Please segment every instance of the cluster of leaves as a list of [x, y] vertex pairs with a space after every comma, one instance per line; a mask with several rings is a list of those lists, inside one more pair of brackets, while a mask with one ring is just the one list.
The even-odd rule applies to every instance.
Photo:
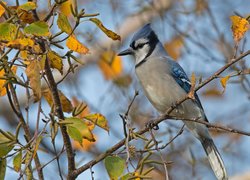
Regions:
[[[38, 5], [34, 2], [27, 2], [23, 4], [15, 6], [10, 6], [1, 0], [0, 5], [0, 15], [5, 21], [0, 24], [0, 51], [1, 56], [0, 63], [0, 96], [4, 96], [10, 92], [10, 84], [19, 85], [29, 91], [32, 90], [32, 95], [34, 102], [39, 102], [43, 96], [50, 106], [52, 114], [55, 114], [53, 94], [50, 87], [42, 86], [42, 78], [47, 82], [45, 74], [46, 62], [48, 62], [50, 68], [59, 71], [63, 76], [65, 63], [64, 58], [69, 65], [69, 72], [74, 72], [74, 68], [73, 63], [80, 63], [74, 54], [75, 53], [84, 55], [90, 52], [89, 48], [80, 42], [74, 32], [80, 23], [80, 19], [84, 19], [93, 23], [109, 37], [114, 40], [121, 40], [120, 36], [105, 27], [99, 19], [95, 18], [98, 14], [86, 14], [84, 10], [78, 11], [77, 7], [69, 0], [57, 0], [51, 8], [47, 15], [44, 18], [38, 17], [36, 10]], [[95, 141], [96, 138], [92, 131], [97, 125], [108, 132], [109, 130], [107, 119], [102, 114], [89, 112], [87, 105], [80, 103], [76, 100], [73, 101], [74, 107], [69, 99], [64, 95], [62, 91], [58, 90], [59, 97], [63, 112], [72, 113], [72, 116], [62, 120], [50, 118], [50, 134], [52, 141], [57, 137], [58, 127], [63, 126], [67, 127], [67, 132], [73, 141], [73, 145], [76, 149], [87, 150], [90, 143]], [[13, 157], [13, 167], [15, 171], [21, 172], [21, 163], [25, 164], [24, 170], [28, 178], [32, 178], [32, 172], [27, 171], [33, 168], [28, 168], [35, 156], [43, 137], [42, 133], [31, 141], [24, 145], [19, 142], [19, 132], [20, 128], [24, 128], [24, 124], [20, 123], [16, 131], [15, 135], [1, 130], [0, 137], [0, 179], [4, 178], [6, 166], [6, 157]], [[107, 79], [121, 73], [121, 59], [116, 59], [112, 54], [108, 53], [100, 64]], [[28, 80], [27, 82], [17, 74], [17, 68], [20, 74], [24, 71]], [[66, 53], [62, 56], [57, 49], [63, 49]], [[105, 64], [106, 59], [115, 59], [110, 63]], [[16, 146], [14, 153], [10, 154], [11, 150]], [[70, 24], [69, 17], [75, 22]], [[52, 33], [52, 29], [56, 29], [57, 33]], [[61, 35], [66, 35], [66, 37], [61, 37]], [[65, 45], [69, 49], [65, 50]], [[14, 58], [10, 58], [14, 55]]]

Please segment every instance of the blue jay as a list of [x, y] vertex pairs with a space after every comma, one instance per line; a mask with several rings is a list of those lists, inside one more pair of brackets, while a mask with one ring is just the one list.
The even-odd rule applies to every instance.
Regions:
[[[138, 78], [147, 97], [151, 103], [160, 113], [164, 113], [174, 104], [185, 97], [190, 90], [191, 84], [186, 74], [180, 65], [169, 57], [154, 31], [151, 29], [150, 24], [147, 24], [136, 33], [133, 37], [129, 48], [119, 53], [118, 56], [131, 55], [135, 58], [135, 70]], [[222, 159], [210, 135], [206, 126], [202, 124], [189, 121], [184, 121], [185, 124], [192, 133], [201, 143], [208, 157], [208, 159], [216, 177], [220, 180], [224, 180], [228, 179], [225, 167]], [[197, 119], [207, 121], [207, 119], [200, 101], [196, 93], [195, 94], [195, 100], [191, 99], [187, 100], [178, 106], [175, 110], [171, 112], [170, 116], [178, 117], [184, 119]]]

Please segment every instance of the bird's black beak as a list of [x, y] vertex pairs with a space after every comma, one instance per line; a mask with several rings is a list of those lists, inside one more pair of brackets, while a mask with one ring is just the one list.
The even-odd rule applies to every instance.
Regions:
[[132, 49], [130, 48], [127, 49], [119, 53], [118, 52], [118, 56], [132, 55], [133, 53]]

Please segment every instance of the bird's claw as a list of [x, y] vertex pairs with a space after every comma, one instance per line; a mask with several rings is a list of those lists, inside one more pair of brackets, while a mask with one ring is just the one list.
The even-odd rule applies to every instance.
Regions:
[[150, 120], [150, 121], [146, 123], [146, 127], [147, 127], [154, 130], [158, 130], [159, 128], [158, 124], [156, 124], [154, 120]]

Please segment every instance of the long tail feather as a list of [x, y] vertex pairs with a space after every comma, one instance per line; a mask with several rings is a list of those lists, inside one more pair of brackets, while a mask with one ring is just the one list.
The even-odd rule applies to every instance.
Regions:
[[227, 180], [228, 178], [227, 173], [225, 168], [224, 163], [214, 143], [212, 139], [206, 138], [201, 140], [202, 145], [208, 157], [209, 162], [218, 180]]

